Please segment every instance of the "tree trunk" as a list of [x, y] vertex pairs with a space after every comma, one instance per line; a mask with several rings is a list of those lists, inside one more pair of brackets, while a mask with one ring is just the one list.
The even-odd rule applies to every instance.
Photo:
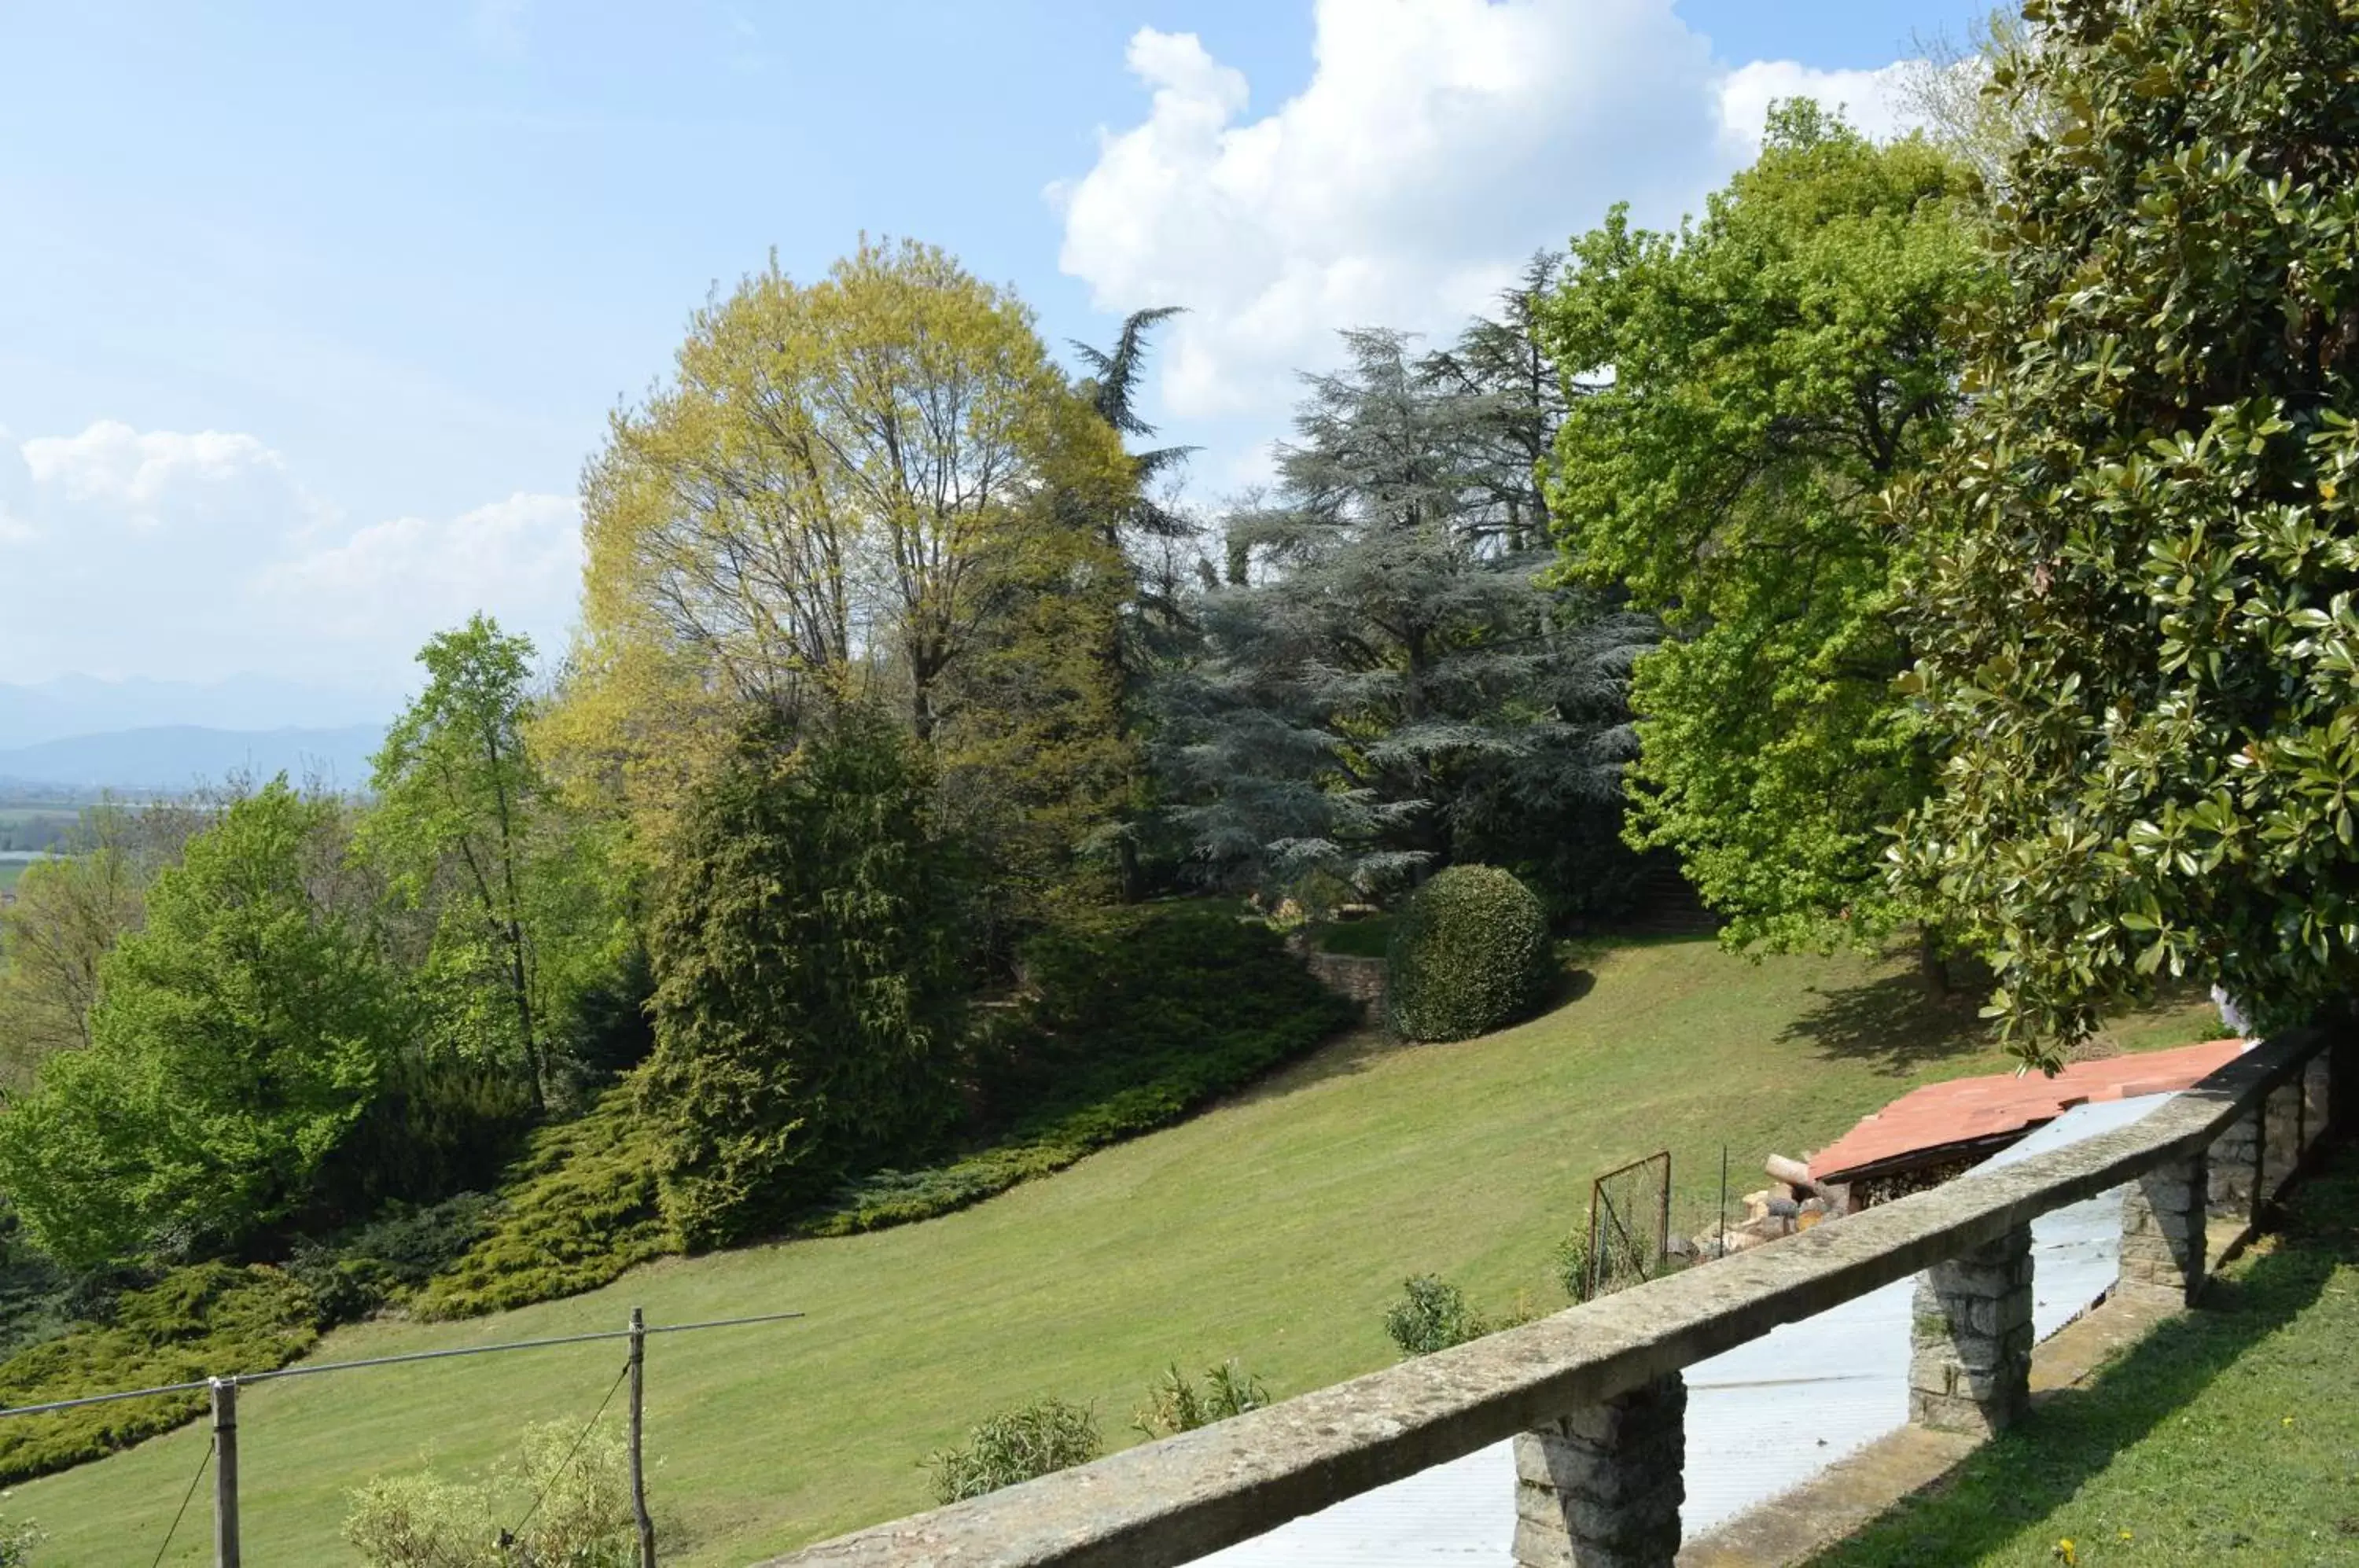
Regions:
[[1940, 952], [1940, 934], [1937, 928], [1921, 923], [1919, 928], [1918, 955], [1919, 973], [1929, 996], [1938, 1000], [1945, 1000], [1952, 994], [1952, 988], [1947, 964]]

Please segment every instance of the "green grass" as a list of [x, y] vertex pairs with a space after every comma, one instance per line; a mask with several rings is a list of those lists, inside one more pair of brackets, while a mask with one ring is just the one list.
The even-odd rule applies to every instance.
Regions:
[[2275, 1568], [2359, 1562], [2359, 1381], [2351, 1353], [2359, 1340], [2359, 1150], [2342, 1149], [2330, 1170], [2300, 1189], [2278, 1235], [2223, 1272], [2201, 1312], [2167, 1323], [2107, 1365], [2087, 1387], [2053, 1395], [2007, 1436], [1976, 1452], [1937, 1492], [1897, 1508], [1856, 1537], [1816, 1559], [1812, 1568], [1926, 1568], [1972, 1564], [2050, 1568], [2070, 1554], [2082, 1568], [2235, 1563]]
[[[1283, 1397], [1392, 1362], [1381, 1316], [1408, 1274], [1440, 1272], [1495, 1312], [1520, 1292], [1553, 1307], [1549, 1250], [1582, 1212], [1594, 1173], [1669, 1143], [1686, 1202], [1709, 1208], [1723, 1138], [1742, 1172], [1769, 1151], [1814, 1148], [1914, 1083], [2004, 1066], [1976, 1033], [1970, 1006], [1939, 1012], [1921, 1004], [1907, 964], [1800, 957], [1750, 964], [1699, 941], [1668, 941], [1603, 952], [1569, 982], [1567, 1005], [1525, 1026], [1455, 1045], [1393, 1048], [1361, 1038], [1329, 1049], [1181, 1126], [1111, 1149], [967, 1211], [894, 1230], [655, 1263], [586, 1296], [452, 1324], [371, 1323], [336, 1332], [315, 1355], [338, 1359], [621, 1326], [634, 1302], [659, 1323], [800, 1308], [806, 1322], [658, 1339], [649, 1352], [648, 1432], [658, 1514], [673, 1522], [667, 1563], [731, 1565], [929, 1505], [925, 1454], [960, 1442], [975, 1421], [1044, 1393], [1091, 1404], [1115, 1443], [1167, 1365], [1201, 1367], [1235, 1356]], [[619, 1352], [598, 1345], [258, 1385], [241, 1400], [245, 1537], [255, 1563], [337, 1563], [345, 1489], [430, 1454], [445, 1469], [485, 1465], [533, 1421], [586, 1417], [615, 1377]], [[204, 1449], [196, 1428], [16, 1490], [12, 1509], [51, 1532], [43, 1568], [149, 1561]], [[2210, 1020], [2183, 1007], [2136, 1020], [2116, 1034], [2140, 1047], [2201, 1038]], [[200, 1518], [165, 1561], [203, 1562]]]
[[1318, 939], [1321, 951], [1340, 955], [1378, 958], [1386, 957], [1396, 917], [1386, 913], [1322, 927]]

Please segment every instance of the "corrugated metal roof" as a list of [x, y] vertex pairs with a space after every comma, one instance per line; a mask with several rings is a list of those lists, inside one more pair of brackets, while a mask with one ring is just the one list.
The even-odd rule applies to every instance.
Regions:
[[2051, 1120], [2074, 1105], [2119, 1100], [2186, 1088], [2250, 1048], [2249, 1040], [2227, 1039], [2176, 1049], [2070, 1064], [2056, 1075], [2002, 1073], [1964, 1078], [1916, 1089], [1861, 1120], [1850, 1132], [1810, 1159], [1810, 1170], [1815, 1180], [1835, 1181], [1924, 1154], [2013, 1134]]
[[[1690, 1367], [1683, 1529], [1690, 1538], [1810, 1479], [1822, 1468], [1905, 1423], [1913, 1279], [1897, 1282]], [[1349, 1500], [1201, 1561], [1228, 1568], [1425, 1568], [1437, 1563], [1509, 1568], [1516, 1494], [1512, 1448], [1502, 1443]], [[2111, 1289], [2117, 1274], [2121, 1192], [2116, 1190], [2042, 1217], [2034, 1225], [2036, 1331], [2044, 1339]], [[1977, 1169], [1994, 1169], [2127, 1125], [2167, 1101], [2166, 1094], [2076, 1105]]]

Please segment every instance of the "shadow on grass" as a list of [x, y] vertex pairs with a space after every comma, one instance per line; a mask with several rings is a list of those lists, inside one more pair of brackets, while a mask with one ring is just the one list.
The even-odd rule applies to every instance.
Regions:
[[1404, 1046], [1371, 1023], [1351, 1029], [1316, 1048], [1310, 1055], [1276, 1069], [1256, 1082], [1216, 1102], [1217, 1105], [1239, 1106], [1278, 1098], [1334, 1080], [1365, 1072], [1376, 1059]]
[[1586, 997], [1595, 987], [1597, 981], [1596, 974], [1585, 967], [1570, 967], [1558, 970], [1551, 977], [1532, 1012], [1518, 1022], [1527, 1022]]
[[1886, 1076], [1906, 1077], [1929, 1065], [1984, 1050], [1988, 1044], [1986, 1027], [1971, 993], [1932, 997], [1915, 973], [1900, 973], [1838, 990], [1820, 992], [1813, 1006], [1782, 1030], [1780, 1040], [1810, 1045], [1821, 1059], [1868, 1062]]
[[[2359, 1260], [2359, 1228], [2351, 1216], [2359, 1194], [2359, 1149], [2344, 1148], [2299, 1191], [2279, 1226], [2277, 1246], [2231, 1278], [2212, 1280], [2201, 1311], [2165, 1321], [2083, 1387], [2058, 1391], [2040, 1399], [2029, 1416], [2001, 1439], [1976, 1450], [1932, 1488], [1894, 1506], [1854, 1536], [1810, 1559], [1806, 1568], [1923, 1568], [1972, 1562], [2008, 1546], [2072, 1500], [2085, 1483], [2184, 1407], [2255, 1346], [2315, 1302], [2337, 1266]], [[2227, 1553], [2242, 1544], [2224, 1525], [2208, 1547]]]
[[[1244, 1105], [1277, 1098], [1333, 1080], [1366, 1071], [1379, 1058], [1404, 1050], [1446, 1050], [1488, 1038], [1481, 1035], [1469, 1041], [1432, 1042], [1406, 1041], [1390, 1036], [1377, 1020], [1371, 1020], [1328, 1041], [1307, 1057], [1276, 1070], [1258, 1082], [1222, 1100], [1221, 1105]], [[1587, 996], [1596, 985], [1596, 975], [1586, 968], [1568, 968], [1556, 973], [1530, 1014], [1501, 1028], [1509, 1030]]]

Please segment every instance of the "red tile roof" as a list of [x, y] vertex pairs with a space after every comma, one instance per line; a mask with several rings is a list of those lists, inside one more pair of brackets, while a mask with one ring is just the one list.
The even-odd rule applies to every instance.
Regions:
[[2232, 1038], [2180, 1048], [2073, 1063], [2051, 1078], [2038, 1073], [1996, 1074], [1962, 1079], [1919, 1088], [1861, 1120], [1849, 1133], [1809, 1159], [1813, 1180], [1839, 1180], [1864, 1169], [1904, 1160], [1908, 1156], [2027, 1131], [2081, 1103], [2128, 1098], [2184, 1089], [2248, 1050], [2251, 1041]]

